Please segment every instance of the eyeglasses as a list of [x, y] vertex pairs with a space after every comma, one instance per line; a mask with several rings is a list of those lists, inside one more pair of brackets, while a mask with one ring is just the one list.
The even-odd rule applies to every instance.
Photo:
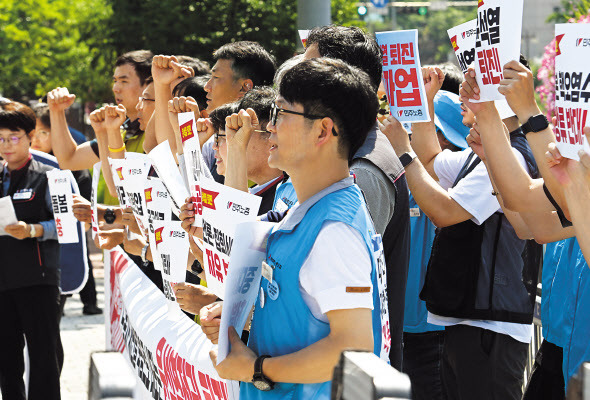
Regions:
[[218, 132], [214, 134], [214, 142], [217, 147], [219, 147], [219, 138], [221, 137], [225, 138], [221, 141], [225, 141], [226, 134], [219, 134]]
[[50, 134], [51, 133], [45, 130], [35, 130], [35, 131], [34, 135], [37, 136], [35, 135], [40, 135], [48, 137]]
[[20, 142], [23, 137], [27, 136], [26, 134], [24, 135], [19, 136], [1, 137], [0, 135], [0, 145], [5, 145], [9, 144], [16, 145]]
[[[270, 117], [269, 120], [272, 125], [276, 125], [278, 118], [279, 113], [281, 112], [296, 115], [302, 116], [305, 118], [314, 120], [315, 119], [321, 119], [326, 117], [322, 116], [304, 113], [297, 112], [280, 108], [274, 103], [273, 103], [271, 107]], [[338, 135], [333, 127], [332, 132], [334, 136], [338, 136]]]
[[151, 102], [155, 102], [155, 99], [152, 99], [143, 97], [139, 97], [138, 102], [141, 103], [145, 101]]

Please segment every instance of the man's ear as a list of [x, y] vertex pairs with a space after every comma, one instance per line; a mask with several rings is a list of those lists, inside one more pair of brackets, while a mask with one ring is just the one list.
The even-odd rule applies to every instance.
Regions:
[[250, 79], [245, 79], [242, 83], [242, 85], [240, 91], [244, 93], [248, 92], [249, 90], [253, 89], [254, 85], [252, 80]]
[[332, 133], [334, 127], [334, 123], [332, 119], [328, 117], [323, 117], [319, 122], [319, 126], [321, 129], [317, 138], [318, 144], [322, 144], [326, 143], [333, 138], [335, 139]]

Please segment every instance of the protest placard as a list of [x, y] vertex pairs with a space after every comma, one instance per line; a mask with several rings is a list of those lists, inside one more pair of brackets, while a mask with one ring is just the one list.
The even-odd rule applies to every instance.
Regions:
[[161, 262], [164, 291], [166, 298], [176, 304], [176, 299], [173, 290], [174, 285], [181, 282], [185, 282], [189, 248], [189, 244], [187, 234], [183, 229], [180, 221], [166, 221], [161, 228], [156, 228], [155, 235], [156, 240], [155, 245], [159, 254]]
[[124, 166], [122, 170], [122, 178], [121, 182], [123, 186], [126, 196], [127, 205], [131, 207], [141, 233], [145, 236], [148, 225], [145, 201], [145, 182], [148, 172], [143, 159], [137, 158], [130, 158], [125, 160]]
[[207, 285], [218, 297], [223, 298], [224, 294], [224, 284], [228, 269], [235, 231], [237, 224], [256, 220], [262, 197], [255, 196], [220, 184], [204, 177], [201, 183], [203, 212], [203, 236], [204, 252], [203, 256]]
[[266, 258], [266, 243], [272, 228], [275, 224], [255, 221], [238, 224], [235, 231], [235, 241], [230, 258], [230, 266], [226, 279], [223, 307], [218, 345], [218, 363], [222, 362], [229, 352], [228, 328], [233, 325], [240, 336], [251, 310], [256, 300], [260, 286], [262, 263]]
[[298, 30], [298, 32], [303, 48], [306, 48], [307, 39], [309, 35], [310, 30]]
[[70, 183], [71, 172], [55, 169], [47, 172], [48, 183], [50, 194], [54, 219], [56, 227], [59, 244], [71, 243], [75, 243], [79, 242], [77, 220], [73, 213], [73, 202], [71, 182]]
[[100, 161], [93, 165], [92, 174], [91, 199], [91, 219], [92, 239], [94, 240], [98, 232], [98, 224], [97, 201], [97, 189], [100, 176], [101, 172], [101, 163]]
[[475, 48], [477, 24], [477, 19], [472, 20], [464, 23], [450, 29], [447, 32], [461, 70], [465, 74], [468, 68], [475, 60]]
[[520, 53], [523, 7], [523, 0], [479, 0], [478, 7], [477, 27], [475, 49], [475, 60], [476, 78], [480, 91], [480, 99], [472, 102], [482, 102], [504, 99], [503, 95], [498, 92], [499, 83], [503, 78], [503, 69], [505, 64], [512, 60], [519, 61]]
[[178, 119], [180, 132], [183, 145], [183, 151], [189, 191], [194, 200], [195, 208], [194, 221], [192, 226], [197, 227], [202, 227], [202, 216], [201, 193], [200, 181], [203, 175], [203, 168], [207, 168], [201, 162], [202, 157], [201, 155], [199, 139], [197, 133], [195, 119], [193, 112], [178, 113]]
[[166, 140], [155, 147], [148, 155], [159, 177], [170, 195], [176, 210], [179, 210], [189, 196], [189, 193], [172, 154], [168, 141]]
[[146, 208], [148, 223], [148, 236], [150, 244], [154, 244], [151, 249], [154, 266], [157, 270], [162, 270], [160, 253], [157, 250], [155, 234], [156, 229], [163, 228], [164, 224], [171, 221], [171, 211], [169, 195], [163, 184], [159, 178], [152, 177], [148, 176], [145, 182], [144, 196], [146, 203]]
[[421, 68], [418, 45], [418, 30], [413, 30], [400, 31], [378, 32], [376, 38], [383, 54], [383, 81], [389, 103], [391, 115], [401, 122], [426, 122], [430, 120]]
[[563, 156], [572, 159], [579, 160], [578, 151], [584, 148], [590, 155], [590, 148], [582, 129], [590, 124], [588, 116], [590, 95], [590, 66], [580, 60], [587, 60], [590, 55], [590, 24], [567, 24], [556, 24], [555, 31], [556, 36], [555, 77], [555, 109], [556, 123], [554, 131], [558, 148]]
[[14, 224], [18, 222], [15, 212], [13, 204], [9, 195], [4, 197], [0, 198], [0, 235], [9, 235], [5, 232], [4, 228], [8, 225]]
[[164, 296], [123, 251], [119, 246], [110, 251], [105, 251], [105, 328], [107, 349], [121, 352], [141, 382], [141, 387], [137, 388], [134, 398], [167, 400], [186, 399], [237, 400], [239, 395], [239, 383], [221, 379], [214, 368], [208, 353], [214, 347], [202, 331], [200, 326], [183, 314], [179, 308], [170, 309]]
[[383, 245], [382, 239], [381, 235], [377, 234], [372, 237], [373, 252], [373, 256], [376, 261], [376, 268], [380, 305], [381, 329], [382, 340], [380, 354], [380, 359], [387, 361], [389, 360], [389, 354], [391, 347], [391, 337], [389, 321], [389, 314], [387, 290], [387, 283], [386, 268]]
[[123, 179], [123, 170], [125, 163], [125, 159], [114, 159], [110, 158], [108, 159], [112, 174], [114, 184], [116, 189], [117, 195], [119, 201], [119, 205], [123, 208], [128, 207], [125, 191], [122, 183]]

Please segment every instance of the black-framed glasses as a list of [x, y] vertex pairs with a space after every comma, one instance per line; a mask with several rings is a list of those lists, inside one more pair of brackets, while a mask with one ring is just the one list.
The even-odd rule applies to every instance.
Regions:
[[[279, 113], [281, 112], [296, 115], [302, 116], [305, 118], [314, 120], [319, 119], [325, 118], [325, 116], [321, 116], [312, 114], [296, 112], [297, 111], [288, 110], [278, 107], [274, 102], [271, 107], [270, 117], [269, 120], [272, 125], [276, 125], [278, 118]], [[332, 132], [334, 136], [339, 136], [333, 127]]]
[[25, 133], [24, 135], [18, 136], [12, 135], [8, 137], [4, 137], [0, 136], [0, 145], [4, 145], [11, 144], [16, 146], [25, 136], [27, 136]]
[[214, 142], [217, 147], [219, 146], [219, 138], [221, 137], [225, 138], [222, 140], [225, 140], [226, 134], [219, 134], [217, 131], [214, 135]]
[[139, 97], [138, 101], [139, 103], [146, 102], [155, 102], [155, 99], [152, 99], [144, 97]]

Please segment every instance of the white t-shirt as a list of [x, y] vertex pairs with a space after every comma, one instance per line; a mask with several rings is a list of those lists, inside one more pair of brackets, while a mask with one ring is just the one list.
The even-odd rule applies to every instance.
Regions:
[[[362, 237], [358, 231], [343, 222], [328, 221], [321, 227], [314, 244], [299, 272], [299, 288], [305, 303], [316, 318], [324, 322], [328, 322], [326, 313], [333, 310], [363, 308], [373, 309], [372, 285], [371, 274], [372, 267], [370, 255]], [[371, 290], [363, 293], [353, 292], [347, 292], [346, 287], [367, 287]], [[296, 204], [287, 215], [285, 219], [294, 214]]]
[[[451, 187], [472, 150], [469, 148], [460, 152], [453, 152], [449, 150], [445, 150], [436, 157], [434, 163], [434, 170], [439, 179], [440, 185], [449, 192], [450, 197], [473, 216], [472, 221], [480, 225], [496, 212], [502, 212], [496, 197], [492, 195], [493, 188], [486, 168], [483, 162], [479, 163], [471, 173], [464, 178], [453, 188]], [[436, 325], [447, 326], [461, 324], [477, 327], [508, 335], [523, 343], [529, 343], [533, 333], [532, 324], [524, 324], [484, 320], [472, 320], [439, 316], [428, 312], [428, 322]], [[515, 149], [512, 149], [521, 165], [528, 171], [523, 155]], [[472, 163], [478, 158], [474, 156]]]

